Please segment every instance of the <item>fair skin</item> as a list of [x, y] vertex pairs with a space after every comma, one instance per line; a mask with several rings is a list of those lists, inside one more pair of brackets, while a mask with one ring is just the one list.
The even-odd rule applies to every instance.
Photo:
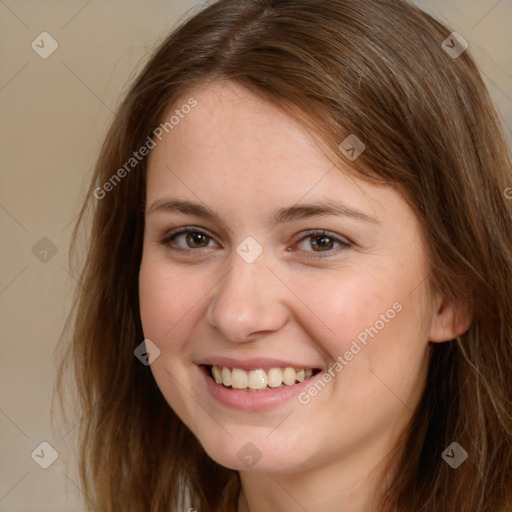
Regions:
[[[150, 366], [165, 399], [216, 462], [241, 473], [242, 489], [237, 507], [244, 512], [315, 510], [343, 512], [375, 512], [376, 486], [383, 481], [382, 465], [410, 419], [424, 389], [429, 359], [429, 342], [448, 341], [467, 329], [467, 324], [454, 322], [455, 308], [426, 289], [427, 265], [420, 227], [411, 209], [394, 189], [369, 184], [350, 175], [339, 161], [333, 163], [319, 148], [305, 128], [281, 110], [231, 82], [223, 82], [190, 91], [176, 102], [170, 112], [194, 97], [199, 104], [152, 149], [148, 163], [145, 234], [140, 274], [140, 306], [144, 335], [160, 348], [160, 355]], [[401, 307], [368, 342], [306, 405], [293, 396], [265, 409], [238, 408], [218, 401], [210, 392], [201, 363], [215, 356], [243, 360], [270, 358], [320, 370], [309, 382], [318, 382], [359, 335], [395, 305]], [[332, 214], [290, 219], [271, 225], [267, 219], [276, 209], [333, 200], [372, 217], [374, 221]], [[156, 207], [156, 202], [173, 198], [196, 203], [213, 211], [217, 219]], [[237, 247], [250, 235], [263, 248], [262, 254], [250, 264], [237, 253]], [[260, 452], [258, 463], [250, 467], [236, 454], [249, 442]], [[190, 226], [196, 237], [182, 234], [164, 244], [160, 242], [171, 229]], [[327, 230], [330, 238], [310, 234], [310, 230]], [[255, 393], [243, 390], [230, 390], [232, 394]], [[328, 250], [319, 250], [321, 240], [328, 244]], [[344, 248], [337, 240], [353, 244]]]

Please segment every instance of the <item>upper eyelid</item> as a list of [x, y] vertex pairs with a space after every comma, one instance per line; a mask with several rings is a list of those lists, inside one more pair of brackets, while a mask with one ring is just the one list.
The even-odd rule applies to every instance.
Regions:
[[185, 226], [180, 228], [176, 228], [168, 231], [164, 234], [164, 238], [173, 238], [179, 235], [198, 232], [206, 235], [212, 239], [216, 241], [216, 236], [212, 235], [209, 231], [204, 228], [200, 228], [196, 226]]

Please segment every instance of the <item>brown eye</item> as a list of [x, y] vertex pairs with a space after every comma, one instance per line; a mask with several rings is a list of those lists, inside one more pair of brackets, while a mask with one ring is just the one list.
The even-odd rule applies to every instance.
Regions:
[[311, 247], [320, 251], [325, 251], [333, 248], [334, 242], [333, 238], [326, 236], [322, 235], [320, 236], [314, 236], [310, 237], [311, 243]]
[[[333, 233], [326, 232], [325, 230], [318, 230], [316, 231], [311, 231], [301, 238], [297, 245], [299, 250], [309, 253], [308, 257], [316, 257], [320, 258], [338, 254], [341, 251], [352, 247], [352, 243], [339, 237]], [[323, 253], [326, 255], [319, 254], [317, 253]]]
[[187, 228], [179, 228], [168, 233], [160, 242], [165, 246], [172, 250], [179, 251], [185, 251], [195, 249], [199, 249], [212, 247], [211, 242], [215, 242], [212, 237], [199, 229]]
[[187, 232], [186, 235], [186, 242], [189, 247], [194, 248], [203, 247], [207, 246], [210, 238], [209, 236], [203, 233], [199, 232]]

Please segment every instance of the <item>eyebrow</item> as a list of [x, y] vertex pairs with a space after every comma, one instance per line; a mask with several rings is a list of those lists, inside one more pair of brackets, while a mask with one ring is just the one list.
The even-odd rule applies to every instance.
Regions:
[[[378, 225], [379, 221], [375, 218], [365, 213], [350, 207], [346, 205], [328, 200], [323, 200], [313, 203], [307, 203], [288, 207], [284, 207], [274, 211], [266, 220], [268, 225], [274, 225], [317, 216], [326, 216], [331, 215], [352, 218], [364, 222]], [[146, 212], [146, 216], [156, 212], [179, 213], [188, 214], [222, 223], [222, 221], [216, 213], [206, 206], [201, 204], [177, 199], [166, 198], [155, 201]]]

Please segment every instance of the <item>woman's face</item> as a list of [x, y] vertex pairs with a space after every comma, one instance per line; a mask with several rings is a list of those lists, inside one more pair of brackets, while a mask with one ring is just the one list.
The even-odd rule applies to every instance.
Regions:
[[357, 180], [327, 159], [300, 124], [243, 88], [228, 82], [198, 89], [176, 102], [166, 120], [178, 109], [179, 119], [150, 153], [148, 166], [146, 223], [140, 277], [141, 318], [145, 335], [161, 352], [151, 365], [153, 375], [166, 400], [214, 460], [231, 469], [291, 473], [350, 460], [354, 471], [385, 455], [412, 415], [423, 392], [429, 359], [428, 342], [437, 306], [427, 295], [425, 250], [416, 216], [396, 191]]

